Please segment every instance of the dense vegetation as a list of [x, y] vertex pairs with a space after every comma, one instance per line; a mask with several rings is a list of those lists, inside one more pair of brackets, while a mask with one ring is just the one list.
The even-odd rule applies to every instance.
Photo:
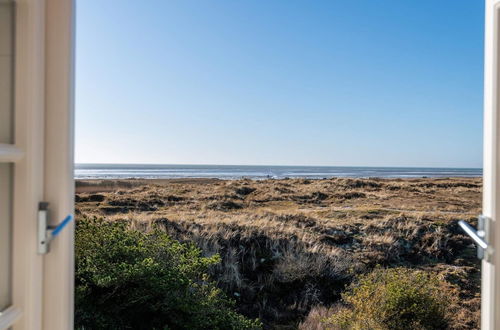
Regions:
[[102, 217], [107, 222], [126, 223], [128, 227], [144, 233], [160, 230], [183, 244], [193, 244], [200, 249], [203, 257], [220, 256], [221, 262], [208, 264], [205, 270], [225, 294], [235, 300], [234, 310], [250, 319], [260, 318], [266, 329], [324, 329], [329, 325], [322, 321], [335, 315], [344, 295], [345, 309], [354, 310], [354, 305], [347, 302], [346, 292], [359, 277], [370, 273], [380, 265], [385, 269], [404, 267], [420, 271], [450, 284], [441, 289], [447, 297], [460, 296], [450, 302], [455, 316], [446, 322], [449, 329], [478, 329], [480, 268], [472, 242], [458, 227], [457, 219], [466, 219], [472, 223], [481, 210], [481, 178], [423, 179], [333, 179], [321, 180], [292, 179], [255, 181], [251, 180], [113, 180], [77, 182], [77, 214], [79, 218]]
[[403, 268], [383, 269], [379, 268], [371, 273], [361, 276], [343, 295], [343, 302], [347, 305], [323, 322], [338, 329], [378, 329], [382, 330], [389, 329], [422, 329], [437, 330], [449, 328], [451, 298], [448, 289], [445, 284], [436, 277], [424, 272]]
[[76, 309], [75, 318], [76, 328], [93, 329], [254, 329], [261, 328], [259, 322], [247, 319], [233, 310], [233, 304], [210, 280], [206, 274], [208, 267], [221, 261], [218, 256], [202, 257], [199, 249], [190, 244], [182, 244], [172, 239], [163, 232], [156, 230], [146, 233], [127, 229], [124, 222], [107, 222], [100, 219], [81, 218], [77, 223], [76, 238]]

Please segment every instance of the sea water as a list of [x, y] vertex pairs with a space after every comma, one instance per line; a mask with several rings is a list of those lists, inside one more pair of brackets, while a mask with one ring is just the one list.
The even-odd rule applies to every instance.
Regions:
[[435, 168], [413, 167], [349, 167], [327, 166], [267, 166], [261, 165], [257, 166], [249, 165], [149, 165], [127, 164], [75, 164], [75, 179], [110, 179], [143, 178], [165, 179], [172, 178], [208, 178], [231, 179], [249, 178], [254, 179], [277, 178], [308, 178], [313, 179], [337, 177], [365, 178], [369, 177], [390, 178], [450, 177], [478, 177], [482, 175], [482, 168]]

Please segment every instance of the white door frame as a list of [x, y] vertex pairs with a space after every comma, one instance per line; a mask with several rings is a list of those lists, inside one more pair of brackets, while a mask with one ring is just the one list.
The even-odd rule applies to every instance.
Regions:
[[23, 316], [13, 325], [17, 329], [41, 329], [42, 317], [42, 284], [43, 258], [37, 255], [36, 244], [37, 226], [36, 228], [37, 205], [43, 198], [43, 177], [44, 85], [44, 62], [45, 58], [44, 35], [44, 1], [18, 0], [16, 4], [15, 71], [14, 77], [15, 83], [14, 109], [15, 115], [15, 145], [24, 152], [24, 157], [14, 165], [13, 245], [13, 305], [21, 310]]
[[[46, 69], [45, 82], [45, 126], [44, 199], [49, 202], [53, 224], [74, 213], [74, 92], [75, 4], [73, 0], [46, 0], [46, 40], [45, 65]], [[74, 325], [74, 221], [51, 243], [50, 252], [44, 256], [44, 262], [43, 329], [52, 330], [63, 330], [72, 329]]]
[[37, 215], [39, 202], [46, 201], [50, 203], [51, 223], [55, 223], [74, 211], [73, 151], [74, 51], [74, 0], [16, 0], [15, 94], [14, 98], [15, 120], [15, 146], [23, 156], [14, 163], [13, 247], [12, 284], [12, 310], [16, 312], [13, 329], [36, 329], [65, 330], [73, 328], [74, 263], [73, 258], [73, 224], [69, 225], [51, 244], [50, 254], [37, 255]]
[[500, 269], [496, 269], [500, 264], [500, 253], [496, 251], [500, 245], [500, 224], [496, 224], [500, 219], [500, 151], [500, 118], [499, 113], [500, 109], [499, 74], [499, 25], [500, 0], [486, 0], [485, 5], [485, 52], [484, 85], [484, 133], [483, 176], [483, 215], [491, 219], [490, 227], [487, 231], [486, 239], [493, 252], [490, 261], [482, 260], [481, 311], [481, 329], [486, 330], [500, 329]]

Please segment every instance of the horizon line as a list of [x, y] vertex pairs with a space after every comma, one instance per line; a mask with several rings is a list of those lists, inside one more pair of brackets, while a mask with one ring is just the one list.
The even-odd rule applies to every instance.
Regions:
[[255, 164], [197, 164], [175, 163], [79, 163], [75, 162], [74, 165], [116, 165], [139, 166], [234, 166], [263, 167], [317, 167], [358, 168], [411, 168], [448, 169], [478, 169], [483, 170], [483, 167], [460, 167], [438, 166], [370, 166], [364, 165], [360, 166], [356, 165], [277, 165]]

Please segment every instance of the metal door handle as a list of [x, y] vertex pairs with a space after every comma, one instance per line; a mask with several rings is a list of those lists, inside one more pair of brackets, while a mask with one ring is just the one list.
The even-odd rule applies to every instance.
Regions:
[[493, 251], [492, 247], [488, 244], [487, 239], [487, 234], [490, 229], [491, 222], [489, 218], [485, 216], [481, 215], [478, 219], [478, 228], [477, 230], [464, 220], [460, 220], [458, 223], [467, 235], [471, 237], [477, 246], [477, 255], [479, 259], [485, 259], [486, 261], [490, 261]]
[[474, 240], [474, 242], [482, 248], [485, 249], [489, 246], [483, 238], [485, 237], [485, 232], [482, 230], [476, 230], [464, 220], [460, 220], [458, 223], [463, 230]]
[[50, 243], [62, 230], [65, 227], [73, 220], [73, 216], [69, 215], [62, 221], [56, 226], [52, 226], [48, 225], [48, 207], [49, 203], [45, 202], [39, 202], [38, 221], [38, 239], [37, 246], [38, 254], [45, 254], [49, 251], [49, 247]]

